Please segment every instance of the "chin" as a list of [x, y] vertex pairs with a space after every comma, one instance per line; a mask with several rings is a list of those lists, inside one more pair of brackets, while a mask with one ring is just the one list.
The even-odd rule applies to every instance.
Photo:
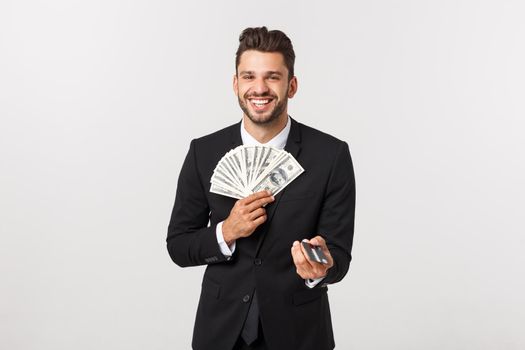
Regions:
[[249, 116], [252, 118], [250, 119], [263, 123], [268, 122], [274, 119], [275, 119], [273, 115], [268, 115], [253, 113], [252, 112]]
[[248, 113], [248, 117], [253, 123], [261, 125], [269, 124], [274, 122], [279, 119], [279, 116], [278, 115], [274, 116], [275, 115], [264, 116], [260, 116], [254, 115], [250, 113], [249, 115]]

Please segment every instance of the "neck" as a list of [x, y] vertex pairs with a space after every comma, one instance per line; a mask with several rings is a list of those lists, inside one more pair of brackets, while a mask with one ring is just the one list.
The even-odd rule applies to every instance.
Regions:
[[267, 124], [258, 124], [254, 123], [245, 115], [243, 115], [244, 125], [246, 131], [260, 143], [264, 144], [272, 139], [284, 129], [287, 123], [288, 119], [288, 115], [285, 111], [279, 118], [272, 122]]

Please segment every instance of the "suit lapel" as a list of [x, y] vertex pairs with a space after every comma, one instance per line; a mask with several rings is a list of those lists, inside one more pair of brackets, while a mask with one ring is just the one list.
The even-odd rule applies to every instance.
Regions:
[[243, 144], [241, 134], [240, 132], [241, 122], [239, 122], [235, 124], [230, 128], [230, 139], [232, 148], [234, 148]]
[[301, 149], [301, 132], [300, 125], [295, 120], [291, 118], [291, 124], [290, 133], [288, 137], [287, 142], [285, 146], [285, 150], [289, 152], [293, 156], [297, 159]]

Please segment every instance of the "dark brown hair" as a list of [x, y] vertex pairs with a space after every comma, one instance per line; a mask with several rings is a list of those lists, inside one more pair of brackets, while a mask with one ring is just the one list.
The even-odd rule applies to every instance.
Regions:
[[284, 61], [289, 73], [288, 76], [289, 81], [294, 75], [294, 69], [295, 55], [291, 41], [286, 34], [279, 30], [273, 30], [269, 31], [265, 26], [261, 27], [249, 28], [244, 29], [239, 37], [239, 46], [236, 55], [236, 72], [239, 65], [242, 53], [248, 50], [254, 50], [264, 52], [277, 52], [283, 54]]

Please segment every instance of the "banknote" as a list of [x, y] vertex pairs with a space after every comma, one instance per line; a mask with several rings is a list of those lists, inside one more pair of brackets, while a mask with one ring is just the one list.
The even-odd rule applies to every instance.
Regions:
[[216, 166], [210, 181], [211, 185], [210, 192], [234, 198], [240, 199], [250, 195], [250, 194], [264, 190], [268, 190], [275, 195], [281, 191], [300, 175], [304, 172], [303, 168], [291, 154], [283, 150], [268, 146], [260, 145], [253, 146], [240, 146], [227, 152], [220, 160]]

